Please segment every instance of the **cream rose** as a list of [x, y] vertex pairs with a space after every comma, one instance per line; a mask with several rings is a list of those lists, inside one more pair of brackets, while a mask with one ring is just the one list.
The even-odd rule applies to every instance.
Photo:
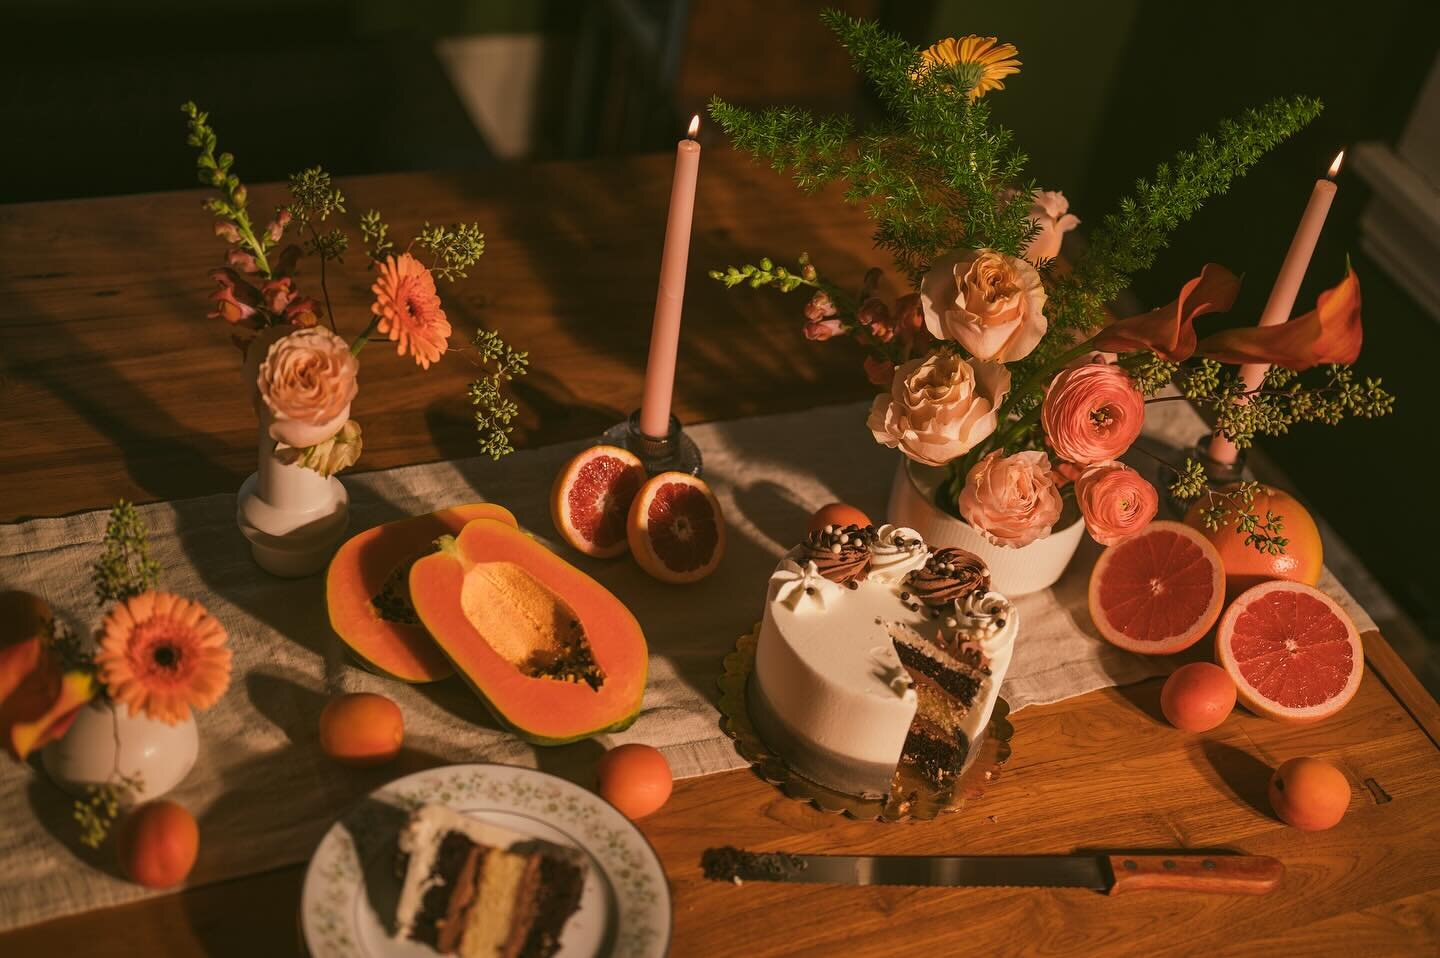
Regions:
[[896, 370], [889, 393], [876, 397], [866, 422], [878, 443], [900, 449], [907, 457], [929, 465], [942, 465], [970, 450], [993, 432], [997, 423], [996, 409], [1010, 389], [1011, 375], [1003, 365], [985, 362], [970, 362], [953, 352], [939, 352], [906, 362]]
[[1062, 499], [1052, 475], [1048, 457], [1041, 451], [1025, 451], [1002, 458], [998, 450], [985, 456], [971, 470], [958, 500], [960, 515], [978, 532], [993, 544], [1017, 549], [1047, 536], [1061, 515]]
[[922, 279], [920, 291], [926, 326], [933, 337], [957, 341], [977, 359], [1007, 363], [1023, 358], [1034, 349], [1046, 332], [1047, 324], [1043, 311], [1047, 299], [1037, 270], [1026, 260], [987, 250], [966, 250], [938, 260]]
[[257, 384], [261, 399], [270, 416], [269, 436], [278, 442], [298, 448], [316, 445], [336, 434], [349, 419], [350, 405], [357, 392], [358, 362], [343, 339], [326, 328], [317, 326], [295, 330], [272, 343], [258, 369]]

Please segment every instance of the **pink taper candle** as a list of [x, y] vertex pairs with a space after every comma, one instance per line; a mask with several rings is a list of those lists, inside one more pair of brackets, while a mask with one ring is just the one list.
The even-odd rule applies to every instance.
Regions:
[[686, 138], [679, 141], [672, 188], [640, 417], [640, 431], [647, 436], [660, 439], [668, 434], [694, 204], [701, 148], [695, 138], [701, 120], [696, 114], [691, 120]]
[[[1266, 326], [1284, 323], [1291, 317], [1295, 301], [1337, 189], [1334, 178], [1338, 173], [1344, 154], [1343, 149], [1334, 159], [1325, 177], [1317, 180], [1258, 324]], [[1215, 436], [1209, 446], [1209, 457], [1220, 463], [1233, 464], [1239, 455], [1236, 447], [1223, 437]], [[1269, 368], [1267, 363], [1241, 365], [1240, 374], [1247, 393], [1260, 387]]]

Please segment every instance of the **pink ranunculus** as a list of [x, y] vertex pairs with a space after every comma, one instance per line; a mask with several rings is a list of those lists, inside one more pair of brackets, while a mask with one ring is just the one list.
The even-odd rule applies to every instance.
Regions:
[[1010, 372], [1001, 364], [967, 361], [955, 352], [937, 352], [902, 364], [895, 372], [889, 393], [876, 397], [866, 422], [877, 442], [902, 451], [909, 458], [928, 465], [943, 465], [968, 451], [989, 436], [997, 426], [996, 409], [1010, 389]]
[[209, 297], [216, 303], [215, 310], [208, 314], [209, 318], [220, 318], [232, 324], [237, 324], [255, 317], [261, 304], [261, 299], [258, 290], [232, 268], [222, 268], [211, 271], [210, 276], [219, 286]]
[[986, 455], [970, 471], [958, 500], [959, 513], [976, 531], [993, 544], [1004, 547], [1020, 548], [1049, 535], [1062, 510], [1061, 495], [1052, 477], [1048, 457], [1042, 451], [1025, 451], [1005, 457], [997, 450]]
[[1109, 546], [1140, 531], [1156, 516], [1158, 508], [1158, 494], [1154, 486], [1143, 478], [1137, 471], [1119, 462], [1109, 461], [1089, 466], [1075, 482], [1076, 498], [1090, 534], [1098, 543]]
[[835, 315], [838, 311], [827, 293], [822, 290], [816, 292], [804, 308], [804, 314], [811, 323], [819, 322]]
[[1028, 260], [1035, 263], [1058, 256], [1061, 248], [1063, 234], [1072, 230], [1081, 223], [1078, 217], [1068, 212], [1069, 206], [1067, 198], [1060, 191], [1036, 191], [1033, 196], [1033, 203], [1029, 216], [1030, 220], [1039, 225], [1040, 230], [1021, 253]]
[[966, 250], [938, 260], [921, 280], [920, 295], [927, 328], [937, 339], [956, 340], [977, 359], [1007, 363], [1026, 357], [1046, 333], [1047, 321], [1043, 311], [1047, 299], [1037, 270], [1023, 259], [988, 250]]
[[868, 381], [872, 384], [878, 386], [888, 386], [894, 377], [895, 365], [892, 361], [874, 356], [867, 356], [863, 362]]
[[1128, 374], [1118, 366], [1095, 363], [1064, 369], [1051, 381], [1042, 405], [1041, 422], [1049, 447], [1062, 459], [1081, 466], [1119, 458], [1141, 433], [1145, 411], [1143, 397]]
[[292, 331], [272, 343], [259, 367], [257, 381], [260, 397], [270, 414], [269, 436], [276, 441], [298, 448], [311, 446], [330, 438], [348, 421], [351, 403], [357, 392], [358, 362], [343, 339], [325, 327], [316, 326]]
[[837, 319], [832, 318], [807, 322], [802, 328], [802, 332], [807, 339], [814, 341], [827, 341], [842, 332], [842, 323]]

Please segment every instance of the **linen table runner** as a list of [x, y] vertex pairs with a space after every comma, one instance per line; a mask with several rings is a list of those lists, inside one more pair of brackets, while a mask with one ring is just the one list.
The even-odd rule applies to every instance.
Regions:
[[[729, 549], [717, 573], [695, 586], [668, 586], [649, 578], [630, 559], [590, 560], [556, 544], [547, 509], [551, 480], [583, 441], [520, 452], [496, 463], [485, 457], [345, 476], [352, 507], [351, 530], [464, 502], [488, 499], [510, 507], [522, 524], [626, 601], [643, 627], [652, 653], [642, 716], [628, 731], [556, 749], [535, 749], [501, 730], [461, 679], [410, 687], [355, 668], [328, 627], [321, 574], [300, 580], [277, 580], [256, 567], [235, 524], [235, 497], [229, 494], [144, 506], [154, 555], [162, 564], [161, 588], [202, 601], [226, 626], [235, 656], [231, 687], [221, 702], [198, 717], [202, 748], [196, 768], [171, 796], [193, 811], [201, 823], [200, 851], [191, 886], [244, 875], [306, 860], [325, 830], [347, 806], [389, 779], [437, 763], [489, 761], [535, 766], [587, 783], [602, 746], [639, 741], [662, 747], [677, 777], [698, 776], [744, 766], [719, 726], [716, 684], [723, 657], [760, 617], [767, 578], [779, 556], [802, 538], [807, 514], [824, 502], [846, 500], [881, 521], [898, 454], [874, 444], [864, 426], [865, 406], [851, 403], [807, 412], [701, 425], [690, 431], [704, 453], [705, 476], [722, 502], [728, 525]], [[78, 845], [69, 800], [45, 778], [36, 759], [32, 767], [0, 760], [0, 930], [151, 895], [116, 876], [113, 848], [92, 852]], [[1128, 654], [1099, 640], [1086, 611], [1086, 584], [1098, 547], [1088, 540], [1056, 589], [1016, 600], [1023, 625], [1003, 692], [1014, 710], [1167, 673], [1175, 663]], [[82, 634], [98, 622], [89, 575], [107, 519], [104, 511], [0, 527], [0, 588], [34, 590]], [[406, 721], [406, 751], [396, 763], [379, 769], [349, 770], [327, 761], [318, 747], [318, 715], [330, 694], [360, 690], [381, 692], [399, 703]], [[1163, 403], [1149, 411], [1146, 440], [1183, 447], [1205, 429], [1185, 403]], [[1374, 626], [1328, 573], [1321, 587], [1339, 598], [1363, 630]], [[1025, 749], [1022, 724], [1013, 745]]]

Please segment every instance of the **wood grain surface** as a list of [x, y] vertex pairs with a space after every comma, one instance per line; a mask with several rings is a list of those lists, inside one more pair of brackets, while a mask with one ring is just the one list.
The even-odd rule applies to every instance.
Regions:
[[[884, 826], [827, 815], [787, 799], [746, 770], [680, 781], [668, 806], [641, 824], [663, 859], [675, 893], [674, 955], [931, 955], [1434, 954], [1440, 941], [1440, 710], [1377, 632], [1364, 636], [1369, 670], [1354, 702], [1321, 726], [1289, 728], [1239, 712], [1205, 735], [1178, 733], [1160, 718], [1158, 681], [1097, 692], [1015, 715], [1014, 757], [981, 800], [937, 822]], [[0, 207], [0, 521], [103, 507], [121, 495], [142, 501], [235, 490], [254, 462], [254, 421], [239, 394], [238, 360], [219, 322], [206, 319], [207, 272], [219, 254], [194, 191], [102, 200]], [[401, 234], [427, 220], [479, 219], [491, 236], [481, 267], [445, 301], [461, 334], [484, 324], [531, 351], [535, 371], [522, 388], [522, 447], [593, 434], [638, 404], [668, 188], [668, 156], [519, 168], [469, 175], [405, 175], [346, 181], [352, 210], [381, 207]], [[851, 281], [875, 260], [864, 219], [829, 196], [803, 197], [779, 176], [712, 148], [702, 170], [676, 411], [689, 421], [804, 408], [867, 394], [850, 345], [805, 343], [798, 335], [800, 300], [766, 292], [725, 294], [703, 274], [714, 266], [808, 249], [824, 272]], [[942, 889], [713, 883], [703, 879], [698, 862], [705, 847], [731, 844], [753, 849], [872, 854], [1005, 854], [1235, 851], [1281, 859], [1286, 870], [1277, 892], [1257, 898], [1144, 891], [1113, 898], [1077, 889]], [[303, 868], [290, 867], [114, 909], [87, 913], [0, 935], [0, 956], [288, 955], [302, 952], [295, 921]], [[366, 426], [365, 469], [474, 454], [463, 389], [473, 370], [458, 353], [424, 376], [379, 349], [366, 356], [356, 414]], [[1271, 768], [1297, 754], [1332, 760], [1353, 783], [1351, 810], [1336, 829], [1311, 835], [1282, 826], [1267, 810], [1266, 787]], [[352, 333], [363, 319], [366, 278], [354, 269], [331, 287]], [[275, 189], [254, 188], [258, 205], [279, 201]]]

